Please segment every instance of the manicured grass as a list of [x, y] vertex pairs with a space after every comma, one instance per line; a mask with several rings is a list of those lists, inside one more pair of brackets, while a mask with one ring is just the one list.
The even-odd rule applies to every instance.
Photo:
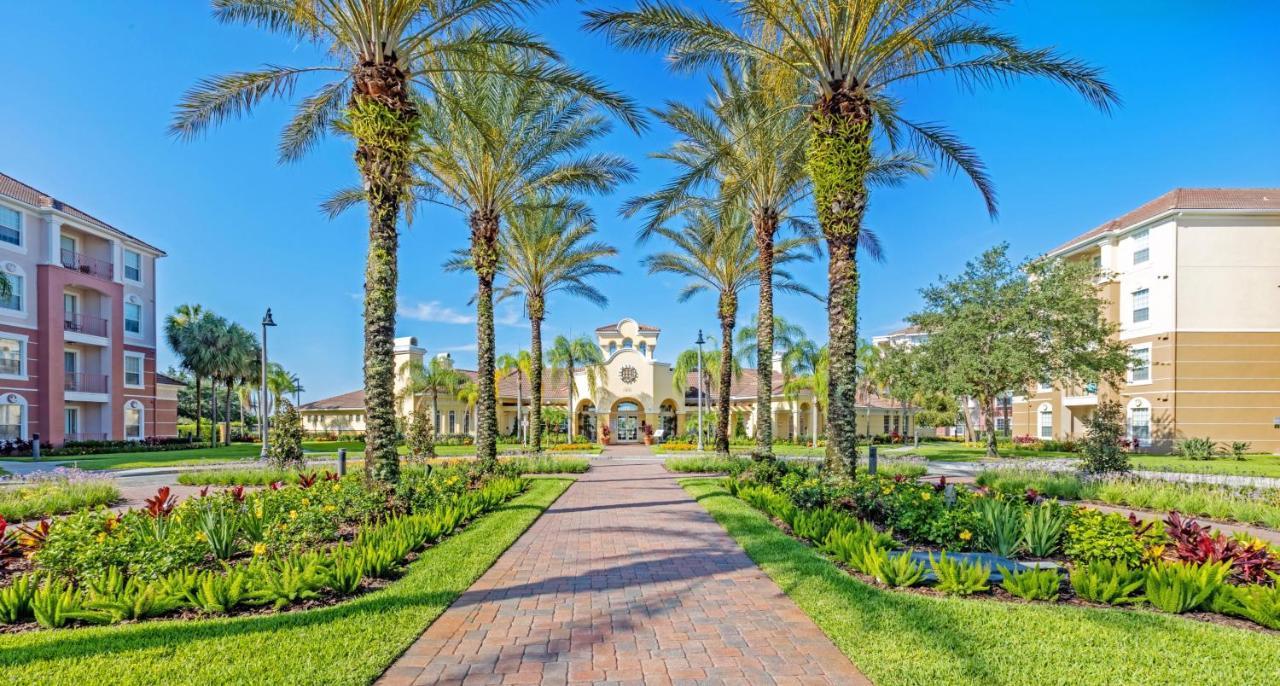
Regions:
[[190, 621], [156, 621], [139, 624], [0, 636], [0, 671], [8, 682], [24, 684], [108, 683], [120, 685], [241, 683], [336, 684], [366, 684], [375, 678], [508, 548], [572, 482], [565, 479], [537, 479], [529, 491], [425, 552], [410, 566], [404, 576], [386, 588], [331, 607], [269, 615]]
[[[923, 442], [917, 447], [888, 445], [880, 447], [880, 454], [887, 456], [916, 456], [936, 461], [950, 461], [959, 462], [980, 460], [985, 458], [985, 448], [970, 446], [958, 442], [937, 441], [935, 442]], [[1056, 451], [1041, 451], [1022, 448], [1003, 446], [1000, 451], [1001, 458], [1030, 458], [1051, 459], [1079, 457], [1076, 453]]]
[[713, 455], [699, 455], [679, 456], [679, 453], [671, 453], [672, 457], [665, 458], [664, 465], [668, 471], [684, 473], [720, 473], [739, 474], [750, 466], [752, 462], [750, 458], [742, 457], [732, 457], [726, 458]]
[[68, 513], [82, 508], [110, 504], [120, 499], [120, 492], [113, 482], [98, 479], [70, 481], [58, 479], [42, 481], [28, 485], [0, 487], [0, 516], [11, 522], [17, 522]]
[[1134, 469], [1158, 471], [1169, 471], [1195, 473], [1274, 477], [1280, 477], [1280, 455], [1247, 455], [1242, 461], [1227, 457], [1206, 461], [1198, 461], [1179, 456], [1165, 455], [1132, 455], [1131, 460]]
[[957, 684], [1230, 684], [1274, 684], [1280, 671], [1280, 637], [1143, 611], [1097, 609], [1072, 606], [940, 598], [878, 589], [852, 578], [813, 549], [783, 534], [765, 516], [724, 491], [718, 479], [686, 479], [681, 482], [760, 566], [877, 686]]
[[298, 479], [300, 471], [291, 469], [279, 469], [264, 467], [239, 469], [231, 468], [186, 472], [180, 473], [177, 480], [179, 484], [196, 486], [205, 485], [213, 485], [228, 486], [232, 485], [263, 486], [276, 482], [295, 483]]

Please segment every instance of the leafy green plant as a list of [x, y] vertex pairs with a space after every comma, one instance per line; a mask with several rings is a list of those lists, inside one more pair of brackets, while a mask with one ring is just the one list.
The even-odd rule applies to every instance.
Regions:
[[240, 531], [242, 519], [237, 512], [224, 507], [214, 501], [200, 508], [196, 523], [200, 539], [206, 544], [216, 560], [228, 560], [238, 551], [237, 538]]
[[1145, 592], [1147, 601], [1162, 611], [1178, 614], [1201, 608], [1223, 586], [1230, 569], [1228, 563], [1212, 563], [1197, 565], [1181, 562], [1162, 561], [1150, 567], [1146, 574]]
[[1061, 577], [1056, 569], [1048, 568], [1044, 569], [1028, 568], [1021, 571], [1013, 571], [1002, 567], [998, 569], [1002, 576], [1001, 587], [1012, 595], [1027, 600], [1039, 600], [1052, 602], [1058, 599], [1061, 588]]
[[1021, 504], [1010, 499], [994, 498], [984, 498], [977, 501], [981, 529], [980, 533], [983, 544], [990, 552], [1001, 557], [1011, 557], [1020, 546], [1023, 536], [1023, 513]]
[[200, 573], [193, 586], [188, 593], [186, 599], [191, 606], [204, 613], [215, 614], [229, 613], [240, 606], [254, 604], [255, 600], [252, 594], [252, 580], [244, 566], [224, 566], [224, 570], [220, 571], [207, 570]]
[[1106, 399], [1100, 402], [1086, 421], [1086, 435], [1081, 445], [1083, 471], [1094, 474], [1122, 472], [1128, 472], [1130, 468], [1129, 455], [1122, 449], [1125, 433], [1125, 411], [1117, 401]]
[[84, 607], [90, 610], [100, 612], [110, 622], [114, 623], [126, 620], [137, 620], [165, 614], [181, 606], [184, 602], [182, 597], [173, 593], [163, 581], [147, 581], [134, 576], [127, 577], [117, 568], [113, 567], [107, 573], [90, 582]]
[[106, 621], [105, 617], [92, 612], [86, 612], [83, 606], [84, 596], [69, 582], [64, 579], [48, 578], [35, 590], [30, 603], [32, 614], [39, 625], [45, 628], [62, 628], [72, 621], [81, 620], [99, 623]]
[[1123, 562], [1100, 559], [1086, 564], [1078, 564], [1071, 569], [1070, 578], [1073, 589], [1077, 596], [1089, 601], [1113, 605], [1130, 604], [1140, 602], [1144, 599], [1141, 593], [1146, 581], [1146, 573], [1140, 568], [1131, 568]]
[[988, 590], [991, 568], [988, 564], [961, 560], [950, 556], [944, 551], [937, 557], [930, 555], [930, 565], [937, 580], [936, 588], [948, 594], [965, 596]]
[[365, 572], [365, 564], [359, 551], [353, 546], [343, 545], [331, 551], [331, 559], [326, 586], [337, 593], [345, 595], [355, 593], [361, 586]]
[[1157, 532], [1142, 533], [1134, 528], [1124, 516], [1081, 507], [1072, 511], [1066, 530], [1065, 554], [1075, 564], [1087, 564], [1097, 560], [1108, 560], [1125, 563], [1129, 567], [1136, 567], [1142, 563], [1149, 543], [1154, 543], [1161, 535]]
[[891, 536], [877, 531], [871, 523], [851, 518], [846, 518], [830, 530], [818, 548], [860, 572], [870, 574], [870, 568], [866, 561], [869, 550], [888, 549], [894, 542]]
[[19, 522], [68, 513], [80, 509], [110, 504], [120, 499], [120, 492], [114, 483], [108, 479], [60, 476], [36, 480], [32, 484], [0, 489], [0, 518], [13, 522]]
[[295, 602], [318, 598], [320, 590], [327, 585], [329, 576], [320, 556], [315, 554], [303, 554], [283, 557], [273, 560], [259, 559], [252, 563], [249, 569], [252, 585], [251, 596], [259, 603], [272, 605], [277, 610]]
[[1052, 502], [1044, 502], [1027, 508], [1023, 515], [1021, 546], [1032, 556], [1038, 558], [1047, 558], [1057, 553], [1062, 548], [1062, 541], [1069, 517], [1069, 509]]
[[1176, 454], [1192, 460], [1211, 460], [1221, 455], [1221, 451], [1216, 442], [1207, 437], [1201, 438], [1193, 437], [1177, 442], [1175, 449]]
[[1280, 585], [1267, 585], [1256, 584], [1242, 587], [1223, 586], [1223, 590], [1228, 598], [1224, 612], [1246, 618], [1264, 627], [1274, 630], [1280, 630]]
[[1233, 441], [1230, 446], [1230, 451], [1234, 459], [1242, 461], [1246, 459], [1246, 456], [1251, 447], [1251, 443], [1242, 441]]
[[868, 545], [863, 559], [869, 573], [882, 583], [892, 587], [910, 587], [920, 584], [924, 577], [927, 569], [925, 562], [915, 560], [910, 550], [894, 554], [887, 549]]
[[816, 542], [824, 541], [829, 533], [845, 516], [829, 508], [811, 510], [801, 510], [794, 515], [792, 525], [792, 531], [799, 538]]
[[34, 574], [25, 574], [14, 578], [12, 582], [7, 586], [0, 588], [0, 624], [13, 624], [32, 616], [32, 601], [37, 588]]

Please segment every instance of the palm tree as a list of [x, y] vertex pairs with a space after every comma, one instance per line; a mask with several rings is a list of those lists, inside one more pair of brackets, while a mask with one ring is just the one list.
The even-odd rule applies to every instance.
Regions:
[[[585, 374], [589, 392], [594, 399], [603, 368], [604, 360], [602, 351], [597, 344], [585, 336], [570, 338], [559, 334], [553, 342], [551, 349], [547, 353], [547, 361], [553, 378], [563, 377], [567, 380], [568, 394], [567, 400], [568, 428], [568, 442], [573, 444], [574, 434], [574, 420], [576, 413], [574, 402], [575, 374], [577, 367], [581, 366]], [[540, 412], [540, 408], [535, 408], [534, 412]]]
[[[805, 236], [816, 235], [816, 228], [796, 214], [797, 206], [811, 194], [805, 158], [808, 129], [805, 113], [798, 109], [778, 110], [777, 99], [788, 97], [782, 84], [766, 85], [756, 63], [746, 60], [739, 69], [725, 67], [720, 78], [711, 80], [712, 95], [702, 110], [682, 104], [670, 104], [660, 118], [680, 136], [670, 150], [654, 156], [674, 163], [679, 171], [674, 179], [657, 192], [631, 200], [623, 210], [630, 214], [648, 207], [649, 213], [641, 234], [643, 239], [664, 221], [702, 200], [693, 195], [699, 188], [712, 182], [719, 187], [720, 202], [748, 207], [759, 256], [759, 309], [755, 328], [763, 328], [758, 345], [764, 354], [752, 356], [758, 375], [756, 407], [756, 453], [772, 459], [772, 361], [774, 344], [768, 322], [773, 318], [772, 247], [780, 230], [787, 225]], [[906, 173], [924, 174], [924, 168], [911, 155], [899, 155], [886, 160], [875, 160], [874, 179], [896, 184]], [[863, 246], [878, 259], [881, 249], [873, 234], [866, 233]]]
[[1072, 88], [1104, 112], [1119, 100], [1098, 69], [1047, 49], [1025, 49], [1016, 38], [980, 23], [984, 12], [996, 4], [986, 0], [736, 0], [729, 14], [740, 24], [733, 27], [707, 12], [679, 7], [665, 0], [639, 0], [636, 10], [589, 10], [587, 27], [605, 32], [616, 44], [626, 48], [666, 51], [673, 69], [694, 72], [713, 62], [730, 63], [757, 62], [772, 83], [799, 83], [800, 96], [778, 102], [778, 110], [808, 108], [809, 130], [805, 159], [814, 188], [814, 202], [829, 256], [827, 301], [831, 373], [828, 402], [829, 446], [856, 466], [856, 362], [859, 235], [868, 201], [868, 180], [877, 141], [894, 150], [905, 145], [969, 176], [982, 195], [992, 216], [997, 210], [993, 186], [977, 153], [942, 125], [910, 121], [903, 115], [903, 100], [893, 90], [933, 76], [951, 76], [964, 86], [1002, 84], [1026, 76], [1046, 78]]
[[[783, 387], [783, 394], [789, 397], [798, 397], [800, 390], [808, 390], [814, 395], [814, 406], [812, 414], [811, 447], [818, 448], [818, 417], [825, 414], [825, 400], [828, 396], [829, 350], [828, 346], [817, 347], [812, 341], [803, 341], [793, 348], [790, 354], [784, 356], [784, 370], [791, 370], [791, 374]], [[829, 449], [826, 455], [825, 466], [834, 473], [843, 466], [835, 453]]]
[[516, 403], [517, 407], [516, 430], [518, 439], [523, 443], [527, 440], [527, 435], [522, 427], [523, 410], [522, 406], [523, 398], [523, 387], [524, 379], [530, 376], [533, 362], [528, 350], [520, 350], [515, 353], [507, 353], [498, 357], [495, 362], [495, 386], [501, 379], [515, 373], [517, 381]]
[[226, 333], [226, 349], [222, 356], [222, 365], [217, 376], [222, 380], [225, 386], [224, 434], [223, 439], [226, 446], [231, 444], [231, 403], [233, 393], [237, 387], [241, 387], [252, 378], [259, 365], [260, 349], [257, 339], [249, 330], [237, 323], [230, 323]]
[[[589, 94], [635, 126], [640, 121], [633, 105], [587, 77], [553, 62], [556, 53], [538, 39], [508, 22], [522, 10], [539, 5], [539, 0], [280, 0], [215, 0], [215, 17], [224, 22], [250, 25], [283, 35], [287, 40], [312, 42], [327, 59], [324, 64], [306, 67], [274, 66], [205, 79], [184, 97], [170, 131], [188, 139], [223, 121], [246, 113], [265, 98], [290, 98], [301, 78], [321, 74], [336, 77], [301, 100], [295, 115], [285, 129], [279, 149], [281, 161], [298, 160], [330, 129], [339, 129], [356, 141], [355, 161], [362, 178], [362, 199], [368, 204], [369, 248], [366, 262], [364, 367], [366, 399], [366, 473], [388, 483], [398, 478], [393, 347], [397, 284], [398, 218], [410, 185], [413, 141], [421, 107], [435, 95], [433, 78], [450, 69], [453, 57], [464, 54], [469, 59], [468, 76], [484, 72]], [[546, 59], [510, 65], [485, 60], [489, 52], [512, 49], [543, 55]]]
[[[192, 371], [196, 378], [209, 377], [210, 383], [209, 411], [210, 423], [210, 445], [214, 443], [217, 422], [217, 402], [216, 385], [224, 370], [232, 363], [229, 344], [229, 323], [222, 317], [206, 312], [190, 327], [192, 353], [190, 361]], [[203, 400], [198, 394], [196, 401], [197, 413]], [[203, 438], [198, 424], [197, 435]]]
[[[442, 72], [431, 77], [440, 97], [422, 115], [422, 144], [416, 155], [423, 177], [420, 185], [433, 199], [466, 213], [471, 231], [470, 267], [477, 273], [477, 351], [480, 392], [477, 434], [477, 456], [487, 471], [496, 467], [497, 418], [495, 384], [495, 341], [493, 317], [494, 282], [500, 265], [499, 228], [525, 206], [545, 204], [546, 198], [581, 193], [604, 193], [633, 176], [633, 167], [623, 158], [601, 153], [573, 156], [609, 131], [607, 119], [593, 112], [588, 101], [527, 80], [517, 81], [496, 74]], [[566, 202], [556, 202], [567, 212], [580, 213], [586, 210]]]
[[[739, 294], [746, 288], [759, 285], [759, 271], [753, 268], [758, 259], [758, 251], [749, 221], [740, 209], [731, 208], [715, 217], [705, 210], [692, 210], [687, 215], [687, 226], [682, 232], [659, 226], [653, 231], [672, 243], [675, 250], [647, 256], [643, 262], [651, 273], [670, 273], [685, 277], [689, 281], [677, 298], [682, 302], [705, 290], [714, 291], [718, 296], [717, 314], [720, 322], [721, 357], [719, 371], [717, 433], [715, 439], [717, 452], [728, 454], [729, 403], [733, 357], [733, 332], [736, 321]], [[789, 262], [812, 259], [810, 239], [800, 236], [779, 241], [775, 244], [772, 259], [775, 265], [770, 275], [777, 280], [775, 287], [781, 291], [814, 294], [778, 267]]]
[[479, 396], [479, 386], [474, 379], [466, 379], [458, 388], [455, 395], [456, 399], [462, 402], [468, 411], [472, 413], [472, 419], [473, 425], [477, 418], [475, 413]]
[[198, 358], [201, 352], [194, 342], [196, 324], [208, 314], [200, 304], [181, 304], [165, 318], [165, 338], [170, 348], [178, 358], [180, 368], [192, 373], [195, 378], [196, 437], [202, 436], [201, 427], [202, 414], [200, 408], [202, 393], [202, 375], [195, 370], [201, 366]]
[[602, 242], [592, 240], [596, 230], [592, 219], [577, 217], [560, 206], [530, 207], [513, 213], [499, 240], [499, 271], [507, 280], [497, 296], [498, 301], [510, 297], [523, 297], [525, 312], [531, 327], [531, 369], [532, 409], [530, 420], [530, 442], [533, 452], [540, 452], [543, 422], [541, 417], [543, 364], [542, 329], [548, 296], [559, 292], [578, 297], [601, 307], [607, 306], [608, 298], [589, 282], [592, 277], [621, 272], [599, 260], [617, 255], [617, 249]]
[[863, 397], [865, 405], [864, 413], [868, 439], [872, 436], [871, 423], [871, 398], [873, 394], [878, 395], [884, 381], [883, 368], [883, 350], [878, 346], [870, 343], [864, 339], [859, 341], [857, 347], [856, 364], [859, 394]]
[[272, 362], [268, 364], [267, 379], [267, 388], [269, 395], [269, 406], [263, 410], [266, 416], [274, 416], [278, 413], [281, 406], [281, 401], [287, 398], [287, 395], [294, 392], [296, 387], [296, 376], [290, 373], [280, 364]]
[[433, 437], [439, 436], [439, 411], [438, 400], [440, 395], [454, 395], [467, 379], [464, 375], [438, 357], [434, 357], [424, 363], [422, 359], [411, 359], [400, 366], [399, 373], [404, 381], [401, 393], [401, 401], [406, 398], [411, 399], [411, 408], [416, 411], [418, 395], [428, 394], [430, 398], [430, 413]]

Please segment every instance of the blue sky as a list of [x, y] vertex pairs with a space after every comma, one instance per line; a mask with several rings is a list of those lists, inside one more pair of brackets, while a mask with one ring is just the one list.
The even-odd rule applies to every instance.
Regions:
[[[274, 146], [289, 107], [273, 103], [194, 142], [177, 142], [165, 134], [176, 101], [199, 77], [266, 64], [314, 64], [314, 50], [259, 31], [214, 23], [206, 2], [138, 0], [128, 13], [112, 2], [33, 3], [4, 0], [7, 86], [0, 100], [0, 169], [164, 248], [158, 295], [161, 314], [184, 302], [197, 302], [251, 326], [270, 305], [280, 326], [272, 332], [272, 356], [302, 376], [310, 400], [360, 387], [361, 307], [365, 230], [358, 212], [330, 221], [316, 207], [327, 194], [356, 180], [347, 144], [331, 139], [299, 164], [277, 166]], [[888, 261], [862, 267], [861, 329], [868, 336], [892, 329], [919, 303], [917, 290], [997, 242], [1008, 241], [1017, 256], [1036, 254], [1176, 186], [1280, 186], [1280, 44], [1272, 33], [1280, 21], [1280, 3], [1053, 1], [1016, 2], [992, 21], [1034, 46], [1051, 45], [1104, 67], [1125, 104], [1108, 118], [1057, 86], [1032, 82], [970, 94], [942, 80], [899, 91], [914, 119], [945, 122], [981, 152], [999, 191], [1001, 214], [993, 222], [968, 182], [942, 174], [874, 194], [868, 220], [884, 241]], [[670, 360], [693, 340], [699, 327], [716, 330], [712, 296], [677, 305], [678, 281], [645, 275], [638, 260], [659, 245], [635, 245], [636, 222], [616, 216], [623, 200], [662, 184], [669, 170], [646, 156], [670, 143], [670, 132], [654, 127], [640, 137], [619, 126], [600, 147], [631, 158], [640, 168], [639, 178], [610, 197], [594, 200], [602, 236], [619, 248], [622, 275], [599, 282], [612, 302], [606, 310], [571, 299], [553, 300], [544, 336], [585, 332], [626, 315], [664, 328], [657, 356]], [[440, 263], [467, 238], [462, 215], [441, 210], [425, 213], [402, 236], [400, 335], [416, 335], [432, 352], [451, 351], [463, 366], [474, 364], [469, 277], [441, 274]], [[656, 55], [621, 54], [578, 28], [584, 4], [563, 0], [529, 20], [573, 63], [628, 91], [644, 106], [659, 106], [665, 99], [702, 100], [705, 81], [668, 73]], [[777, 309], [820, 340], [825, 338], [825, 315], [819, 302], [783, 295]], [[499, 350], [528, 345], [515, 304], [499, 305]], [[825, 264], [796, 270], [814, 288], [825, 288]], [[162, 368], [174, 360], [169, 350], [160, 351]], [[755, 313], [747, 303], [740, 321]]]

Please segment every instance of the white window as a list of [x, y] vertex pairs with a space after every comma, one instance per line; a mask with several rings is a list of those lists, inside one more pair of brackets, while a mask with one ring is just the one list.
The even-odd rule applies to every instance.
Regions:
[[24, 276], [17, 274], [6, 274], [10, 287], [8, 296], [0, 297], [0, 308], [21, 312], [24, 311]]
[[25, 352], [26, 341], [25, 337], [0, 336], [0, 375], [11, 377], [27, 377]]
[[641, 341], [638, 345], [639, 352], [643, 355], [647, 355], [647, 342]]
[[132, 353], [126, 352], [124, 359], [124, 383], [126, 387], [140, 388], [144, 386], [144, 365], [145, 355], [137, 353]]
[[141, 440], [143, 437], [144, 417], [144, 411], [140, 404], [134, 401], [125, 407], [124, 416], [124, 420], [125, 436], [126, 440]]
[[610, 342], [608, 347], [608, 351], [610, 355], [616, 353], [617, 349], [617, 342]]
[[1041, 405], [1038, 412], [1038, 436], [1043, 439], [1051, 439], [1053, 436], [1053, 411], [1052, 406], [1046, 403]]
[[622, 346], [625, 349], [630, 349], [633, 347], [633, 343], [632, 339], [628, 338], [624, 338]]
[[126, 332], [137, 334], [141, 334], [142, 308], [141, 304], [129, 303], [125, 303], [124, 310], [124, 328]]
[[1149, 230], [1143, 229], [1136, 232], [1132, 235], [1133, 249], [1133, 265], [1143, 264], [1149, 260]]
[[0, 206], [0, 242], [16, 246], [22, 246], [22, 214], [16, 211], [6, 207]]
[[1129, 383], [1148, 383], [1151, 379], [1151, 345], [1144, 345], [1134, 346], [1130, 348], [1130, 354]]
[[23, 398], [15, 394], [5, 394], [0, 397], [0, 440], [19, 440], [26, 437], [26, 404]]
[[1151, 411], [1150, 404], [1144, 398], [1135, 398], [1128, 406], [1128, 434], [1130, 438], [1138, 441], [1140, 445], [1149, 445], [1150, 439], [1150, 429]]
[[141, 254], [130, 250], [124, 250], [124, 277], [128, 280], [136, 282], [141, 282], [141, 269], [142, 259]]
[[79, 408], [75, 407], [66, 407], [64, 410], [64, 436], [66, 440], [79, 440]]
[[456, 413], [454, 410], [450, 410], [448, 414], [448, 433], [452, 434], [456, 433]]
[[1136, 324], [1149, 321], [1149, 289], [1143, 288], [1137, 290], [1132, 293], [1132, 322]]

